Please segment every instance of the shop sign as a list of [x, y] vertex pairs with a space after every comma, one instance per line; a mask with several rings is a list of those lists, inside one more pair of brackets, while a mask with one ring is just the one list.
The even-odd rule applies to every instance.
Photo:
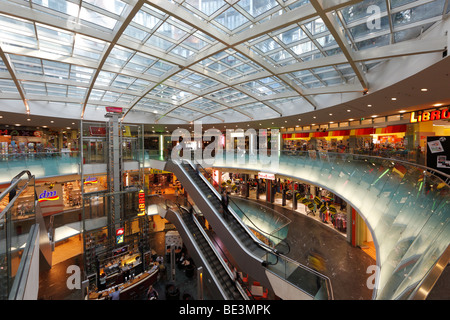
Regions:
[[4, 130], [0, 130], [0, 136], [6, 135], [7, 136], [27, 136], [42, 137], [42, 132], [40, 131], [19, 130], [14, 129], [12, 130], [11, 130], [6, 129]]
[[108, 112], [117, 113], [121, 113], [123, 112], [123, 108], [119, 107], [106, 107], [106, 111]]
[[57, 191], [50, 191], [44, 190], [43, 192], [39, 194], [38, 198], [38, 202], [52, 201], [59, 200], [59, 196], [57, 195]]
[[258, 178], [261, 179], [275, 180], [275, 174], [267, 173], [259, 172], [258, 174]]
[[90, 177], [89, 175], [89, 177], [85, 179], [84, 184], [87, 185], [94, 184], [98, 183], [98, 179], [95, 177]]
[[138, 200], [138, 216], [142, 216], [145, 215], [145, 209], [146, 211], [145, 202], [145, 194], [143, 190], [141, 190], [139, 191]]
[[116, 244], [120, 244], [124, 242], [124, 229], [123, 227], [121, 228], [116, 229]]
[[438, 120], [449, 119], [450, 115], [449, 109], [447, 106], [447, 108], [440, 110], [429, 111], [425, 111], [411, 112], [410, 119], [410, 123], [422, 122]]
[[100, 127], [90, 126], [89, 129], [91, 135], [94, 136], [105, 136], [106, 134], [106, 127]]

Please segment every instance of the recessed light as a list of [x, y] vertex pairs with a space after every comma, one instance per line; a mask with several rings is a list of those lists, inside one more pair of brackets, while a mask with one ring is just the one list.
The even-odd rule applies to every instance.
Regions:
[[75, 125], [74, 121], [73, 123], [72, 121], [72, 125]]
[[44, 128], [48, 128], [48, 126], [44, 126], [46, 125], [42, 126]]
[[27, 118], [27, 121], [31, 121], [31, 119], [29, 118]]
[[54, 123], [53, 119], [52, 121], [51, 119], [50, 123]]
[[370, 104], [368, 104], [367, 107], [372, 107], [372, 105]]
[[375, 118], [377, 117], [377, 115], [373, 115], [370, 117]]
[[15, 124], [15, 126], [21, 126], [21, 124]]
[[72, 127], [67, 127], [65, 128], [70, 130], [71, 128]]
[[2, 119], [4, 117], [0, 115], [0, 119]]
[[314, 119], [316, 119], [316, 116], [313, 116]]
[[328, 123], [332, 124], [335, 122], [331, 121]]
[[299, 125], [296, 125], [296, 127], [299, 127]]
[[347, 109], [347, 112], [351, 112], [351, 110], [349, 109]]
[[331, 116], [334, 114], [330, 113], [328, 114]]
[[441, 103], [436, 103], [438, 104], [434, 104], [433, 106], [438, 107], [444, 105]]
[[286, 123], [287, 123], [286, 119], [285, 122]]
[[422, 88], [421, 90], [422, 92], [426, 92], [429, 90], [426, 88]]
[[398, 99], [394, 97], [391, 98], [392, 101], [396, 101]]
[[347, 119], [350, 121], [354, 121], [354, 119], [352, 117], [351, 119]]
[[400, 110], [399, 113], [405, 113], [407, 111], [405, 110]]

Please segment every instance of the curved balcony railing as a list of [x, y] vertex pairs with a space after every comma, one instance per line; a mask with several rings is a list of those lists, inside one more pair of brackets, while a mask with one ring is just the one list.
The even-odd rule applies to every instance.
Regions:
[[[379, 268], [374, 294], [377, 299], [406, 299], [410, 298], [450, 243], [450, 176], [423, 166], [395, 159], [361, 155], [310, 151], [302, 152], [280, 152], [270, 155], [270, 164], [266, 158], [254, 157], [251, 162], [247, 154], [226, 153], [214, 160], [213, 167], [248, 169], [257, 172], [262, 171], [301, 180], [328, 189], [349, 203], [364, 219], [372, 234], [377, 251], [377, 264]], [[266, 159], [265, 166], [260, 164]]]

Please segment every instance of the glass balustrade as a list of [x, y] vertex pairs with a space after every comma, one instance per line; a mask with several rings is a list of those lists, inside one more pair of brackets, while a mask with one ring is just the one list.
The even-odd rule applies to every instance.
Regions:
[[[328, 189], [351, 204], [363, 217], [372, 233], [377, 250], [377, 263], [380, 268], [377, 298], [386, 299], [407, 298], [412, 289], [419, 284], [450, 243], [449, 223], [450, 217], [450, 177], [446, 175], [421, 166], [394, 159], [359, 155], [310, 151], [308, 152], [281, 152], [271, 161], [278, 161], [275, 173], [305, 181]], [[216, 157], [214, 167], [241, 168], [257, 171], [271, 172], [270, 166], [263, 167], [260, 162], [252, 163], [247, 155], [244, 162], [239, 160], [237, 153], [234, 157], [224, 155], [220, 158]]]

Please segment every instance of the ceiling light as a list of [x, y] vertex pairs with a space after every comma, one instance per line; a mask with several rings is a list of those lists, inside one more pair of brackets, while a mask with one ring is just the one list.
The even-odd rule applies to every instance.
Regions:
[[372, 105], [370, 104], [368, 104], [367, 107], [372, 107]]
[[377, 115], [373, 115], [370, 117], [375, 118], [377, 117]]
[[332, 124], [335, 122], [331, 121], [328, 123]]
[[314, 119], [316, 119], [316, 116], [313, 116]]
[[0, 115], [0, 119], [2, 119], [4, 117]]
[[301, 121], [300, 117], [298, 120], [299, 121]]
[[349, 109], [347, 109], [347, 112], [351, 112], [351, 110]]
[[398, 99], [394, 97], [391, 98], [392, 101], [396, 101]]
[[48, 126], [44, 126], [46, 125], [42, 126], [44, 128], [48, 128]]
[[15, 126], [21, 126], [21, 124], [15, 124]]
[[296, 125], [296, 127], [299, 127], [299, 125]]
[[52, 121], [51, 119], [50, 123], [54, 123], [53, 119]]
[[73, 123], [72, 121], [72, 125], [75, 125], [74, 121]]
[[285, 122], [286, 123], [287, 123], [286, 119]]
[[354, 119], [347, 119], [350, 121], [354, 121]]
[[405, 113], [407, 111], [405, 110], [400, 110], [399, 113]]
[[71, 128], [72, 127], [67, 127], [65, 128], [70, 130]]
[[433, 106], [438, 107], [444, 105], [441, 103], [436, 103], [438, 104], [434, 104]]
[[426, 88], [422, 88], [421, 90], [422, 92], [426, 92], [429, 90]]
[[332, 116], [334, 114], [331, 113], [328, 115]]
[[29, 118], [27, 118], [27, 121], [31, 121], [31, 119]]

